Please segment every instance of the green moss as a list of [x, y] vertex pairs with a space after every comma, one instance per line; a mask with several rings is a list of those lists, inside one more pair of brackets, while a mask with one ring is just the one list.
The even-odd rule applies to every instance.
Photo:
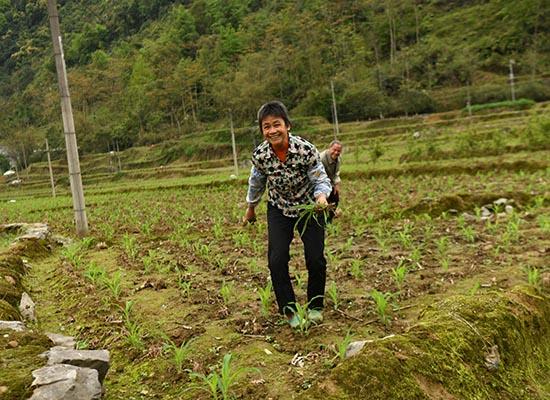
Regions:
[[407, 209], [404, 213], [405, 215], [416, 214], [429, 214], [433, 216], [438, 216], [444, 212], [453, 209], [460, 212], [465, 211], [472, 211], [476, 208], [492, 202], [500, 198], [506, 198], [515, 202], [514, 206], [522, 206], [528, 204], [531, 198], [529, 194], [522, 192], [507, 192], [503, 193], [462, 194], [455, 194], [442, 197], [438, 199], [423, 199], [417, 204]]
[[[2, 397], [3, 400], [18, 400], [31, 397], [32, 391], [30, 386], [32, 382], [32, 371], [41, 367], [45, 364], [45, 359], [39, 357], [40, 354], [49, 349], [52, 344], [50, 340], [44, 335], [27, 331], [27, 332], [0, 331], [0, 382], [9, 389]], [[11, 346], [10, 343], [18, 342], [15, 348]]]
[[[524, 399], [543, 399], [550, 395], [545, 378], [550, 372], [550, 299], [525, 288], [518, 288], [508, 293], [493, 292], [476, 296], [454, 296], [426, 308], [421, 315], [418, 323], [411, 328], [407, 334], [370, 344], [358, 355], [337, 367], [328, 379], [320, 383], [300, 397], [306, 399], [328, 398], [333, 399], [416, 399], [449, 398], [485, 399], [489, 398]], [[496, 344], [500, 358], [498, 368], [491, 370], [486, 366], [486, 358]]]
[[0, 320], [7, 321], [21, 320], [20, 319], [21, 317], [18, 308], [10, 304], [6, 301], [0, 299]]

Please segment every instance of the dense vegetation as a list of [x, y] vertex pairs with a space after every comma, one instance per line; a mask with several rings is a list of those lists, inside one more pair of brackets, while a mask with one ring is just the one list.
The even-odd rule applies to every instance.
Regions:
[[[123, 147], [157, 142], [226, 123], [230, 109], [238, 126], [252, 123], [257, 106], [266, 99], [281, 98], [294, 110], [294, 115], [316, 115], [331, 119], [330, 80], [334, 81], [340, 119], [345, 121], [464, 108], [468, 84], [473, 103], [509, 100], [506, 76], [510, 57], [516, 60], [515, 71], [520, 77], [516, 95], [537, 101], [550, 98], [548, 79], [543, 78], [550, 64], [550, 10], [542, 0], [443, 1], [439, 0], [410, 1], [398, 0], [325, 1], [217, 0], [178, 1], [174, 0], [58, 1], [80, 148], [83, 152], [107, 151], [115, 140]], [[0, 139], [14, 158], [28, 158], [45, 136], [55, 148], [63, 141], [55, 74], [45, 0], [0, 0]]]

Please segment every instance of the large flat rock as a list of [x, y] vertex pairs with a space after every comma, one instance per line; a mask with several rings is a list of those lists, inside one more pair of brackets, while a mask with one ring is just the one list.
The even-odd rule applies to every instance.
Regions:
[[102, 394], [102, 389], [98, 377], [98, 373], [95, 369], [85, 368], [62, 364], [55, 364], [57, 365], [47, 366], [32, 372], [34, 379], [32, 386], [36, 388], [30, 400], [89, 400], [100, 399]]
[[108, 350], [69, 350], [56, 348], [49, 351], [48, 354], [48, 365], [63, 364], [67, 364], [80, 367], [95, 369], [98, 373], [99, 381], [102, 383], [106, 375], [110, 365], [110, 358]]

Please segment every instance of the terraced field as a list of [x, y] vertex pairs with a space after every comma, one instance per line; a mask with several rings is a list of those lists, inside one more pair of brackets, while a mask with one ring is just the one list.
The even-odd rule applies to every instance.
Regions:
[[[550, 272], [550, 115], [544, 103], [533, 110], [463, 118], [458, 115], [425, 116], [392, 121], [353, 123], [340, 127], [344, 150], [342, 217], [327, 227], [328, 280], [324, 323], [292, 331], [276, 313], [267, 270], [265, 204], [259, 208], [259, 223], [242, 228], [240, 221], [245, 209], [246, 173], [233, 180], [230, 158], [189, 162], [182, 159], [164, 167], [127, 169], [130, 157], [145, 159], [148, 153], [121, 154], [124, 172], [114, 175], [99, 168], [107, 156], [82, 159], [90, 235], [67, 246], [54, 248], [49, 256], [33, 261], [24, 283], [37, 304], [37, 329], [75, 335], [81, 348], [108, 348], [112, 355], [112, 365], [105, 382], [107, 399], [194, 399], [221, 398], [220, 389], [208, 389], [223, 365], [235, 375], [235, 382], [226, 382], [229, 395], [245, 399], [332, 398], [336, 399], [421, 398], [432, 399], [509, 398], [544, 399], [550, 396], [548, 381], [550, 353], [548, 279]], [[55, 234], [74, 237], [73, 215], [66, 187], [58, 185], [58, 197], [51, 199], [44, 165], [34, 165], [23, 187], [0, 190], [0, 222], [47, 222]], [[299, 301], [304, 301], [307, 277], [299, 242], [296, 238], [291, 255], [291, 270]], [[332, 126], [316, 125], [298, 132], [322, 147], [332, 140]], [[360, 356], [345, 359], [345, 350], [351, 340], [369, 340]], [[250, 143], [239, 140], [242, 160], [249, 156]], [[493, 371], [486, 363], [496, 350], [500, 361]], [[14, 237], [0, 236], [0, 250]]]

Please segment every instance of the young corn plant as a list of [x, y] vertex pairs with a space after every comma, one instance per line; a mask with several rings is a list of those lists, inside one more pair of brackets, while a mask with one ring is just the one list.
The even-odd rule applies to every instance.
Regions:
[[389, 254], [390, 246], [390, 241], [384, 231], [382, 227], [378, 227], [375, 232], [374, 237], [383, 255], [386, 256]]
[[221, 296], [223, 301], [226, 306], [228, 305], [234, 293], [234, 288], [232, 284], [228, 284], [224, 281], [223, 281], [219, 291], [220, 295]]
[[348, 330], [345, 337], [339, 342], [336, 345], [336, 356], [340, 361], [340, 362], [344, 361], [346, 354], [347, 349], [353, 338], [353, 337], [350, 331]]
[[462, 233], [467, 242], [472, 243], [474, 243], [476, 239], [476, 234], [475, 230], [472, 226], [468, 225], [463, 225], [461, 228]]
[[193, 340], [183, 341], [179, 346], [173, 341], [169, 338], [165, 336], [165, 341], [163, 344], [163, 349], [165, 354], [169, 356], [176, 369], [177, 373], [182, 373], [184, 370], [184, 363], [188, 360], [192, 350], [191, 346], [190, 346]]
[[380, 320], [383, 324], [388, 325], [390, 320], [388, 313], [389, 300], [392, 298], [392, 294], [388, 292], [384, 293], [380, 292], [374, 288], [370, 293], [370, 297], [375, 301], [376, 311], [378, 315]]
[[405, 261], [401, 259], [398, 264], [396, 268], [392, 269], [392, 276], [396, 285], [398, 289], [398, 292], [401, 292], [403, 285], [403, 284], [408, 273], [408, 269], [404, 262]]
[[105, 276], [103, 279], [103, 285], [110, 290], [115, 300], [119, 300], [122, 290], [122, 286], [121, 284], [122, 280], [122, 276], [120, 271], [116, 271], [110, 276]]
[[227, 353], [223, 358], [223, 360], [220, 372], [214, 371], [207, 375], [198, 373], [191, 373], [191, 377], [201, 380], [203, 385], [192, 385], [189, 389], [199, 389], [208, 392], [213, 400], [230, 400], [234, 398], [232, 394], [232, 389], [244, 375], [250, 372], [258, 372], [256, 368], [234, 367], [231, 365], [232, 353]]
[[533, 287], [537, 289], [539, 289], [541, 285], [541, 277], [538, 269], [537, 268], [528, 266], [526, 269], [528, 284]]
[[187, 298], [189, 297], [192, 287], [192, 282], [182, 277], [181, 276], [178, 280], [178, 287], [182, 296], [182, 297]]
[[331, 281], [331, 283], [328, 287], [327, 290], [327, 294], [333, 305], [334, 310], [338, 310], [339, 306], [340, 306], [340, 302], [337, 285], [334, 281]]
[[354, 279], [359, 280], [363, 278], [364, 276], [364, 264], [363, 260], [355, 259], [351, 261], [350, 265], [350, 269], [349, 271], [351, 275], [352, 275]]
[[91, 261], [88, 265], [84, 273], [84, 277], [91, 281], [94, 286], [96, 286], [102, 282], [107, 277], [107, 273], [104, 267], [100, 266], [94, 261]]
[[267, 317], [269, 314], [269, 310], [271, 306], [272, 302], [272, 285], [271, 281], [268, 281], [265, 287], [260, 287], [258, 290], [260, 300], [261, 304], [261, 312], [262, 316]]
[[296, 282], [298, 288], [303, 289], [305, 284], [306, 279], [305, 274], [302, 273], [298, 271], [296, 271], [294, 275]]
[[301, 205], [294, 208], [299, 212], [299, 215], [294, 228], [303, 227], [299, 231], [300, 236], [304, 236], [303, 235], [308, 225], [313, 222], [322, 225], [326, 226], [328, 219], [329, 207], [322, 207], [317, 204], [313, 203], [311, 204]]
[[80, 243], [76, 242], [71, 244], [66, 247], [64, 247], [60, 254], [71, 264], [76, 268], [80, 268], [82, 266], [83, 258], [82, 252], [82, 248]]
[[122, 309], [124, 326], [126, 330], [126, 341], [130, 346], [139, 351], [143, 351], [145, 347], [144, 343], [142, 339], [143, 335], [143, 330], [140, 324], [135, 321], [133, 321], [131, 316], [134, 303], [131, 301], [126, 301], [125, 305]]
[[136, 238], [133, 236], [126, 233], [126, 234], [123, 235], [123, 247], [124, 251], [131, 261], [132, 260], [136, 261], [139, 253], [139, 250]]

